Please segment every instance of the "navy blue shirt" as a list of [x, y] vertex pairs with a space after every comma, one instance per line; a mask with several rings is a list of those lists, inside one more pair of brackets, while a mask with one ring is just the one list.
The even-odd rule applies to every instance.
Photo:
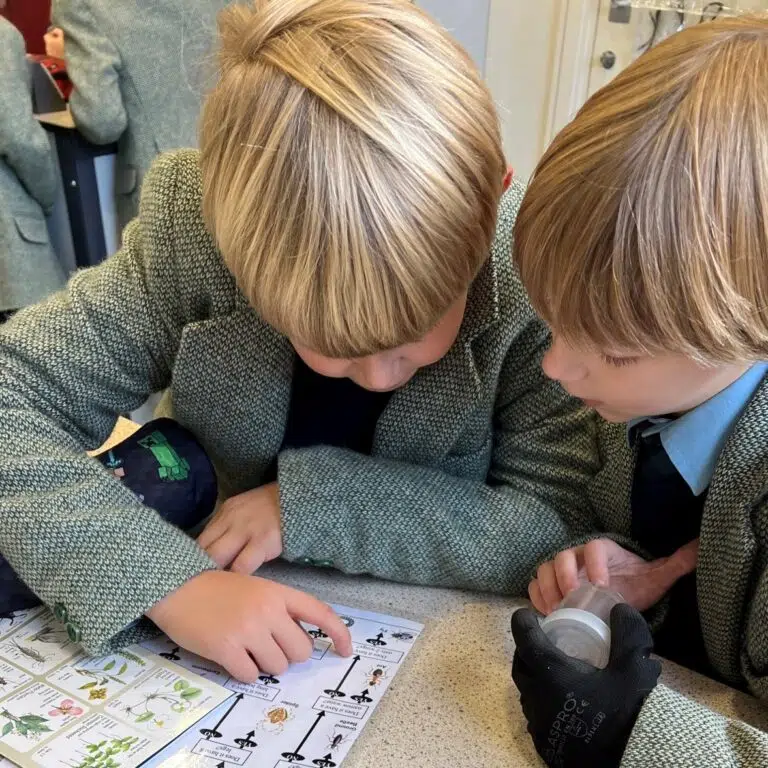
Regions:
[[[707, 492], [721, 452], [736, 423], [768, 371], [768, 363], [761, 362], [755, 364], [727, 388], [679, 418], [659, 417], [632, 420], [628, 429], [629, 440], [638, 447], [632, 491], [632, 538], [656, 558], [669, 556], [677, 549], [699, 536]], [[687, 667], [714, 676], [706, 653], [700, 624], [695, 572], [680, 579], [671, 590], [668, 617], [655, 638], [656, 652]]]
[[[313, 370], [297, 355], [295, 360], [291, 396], [286, 427], [281, 449], [302, 448], [323, 445], [343, 448], [367, 455], [371, 452], [377, 422], [392, 396], [392, 392], [372, 392], [361, 387], [348, 378], [333, 378], [322, 376]], [[264, 482], [275, 480], [277, 476], [277, 460], [270, 468]]]

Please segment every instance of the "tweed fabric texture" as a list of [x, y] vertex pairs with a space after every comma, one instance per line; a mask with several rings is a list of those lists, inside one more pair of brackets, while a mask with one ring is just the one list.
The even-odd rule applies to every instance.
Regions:
[[[768, 378], [752, 398], [723, 449], [709, 489], [703, 513], [697, 574], [697, 593], [703, 633], [709, 660], [720, 675], [734, 684], [745, 684], [755, 696], [768, 700], [768, 572], [766, 568], [768, 548], [768, 506], [765, 499], [768, 486]], [[737, 722], [730, 721], [660, 685], [645, 703], [626, 750], [622, 766], [768, 766], [768, 735]], [[600, 467], [589, 486], [589, 498], [599, 518], [598, 530], [611, 531], [619, 541], [630, 535], [631, 511], [630, 498], [636, 451], [628, 445], [625, 424], [610, 424], [597, 417]]]
[[64, 272], [50, 244], [44, 213], [54, 204], [58, 182], [54, 155], [45, 131], [34, 118], [31, 95], [31, 85], [23, 38], [12, 24], [0, 16], [0, 69], [3, 78], [0, 90], [0, 311], [16, 309], [39, 300], [62, 286], [65, 281]]
[[768, 763], [768, 739], [765, 733], [746, 724], [728, 719], [684, 697], [663, 685], [658, 685], [649, 695], [631, 735], [621, 763], [621, 768], [764, 768]]
[[108, 0], [53, 0], [53, 22], [64, 30], [67, 68], [75, 87], [70, 100], [70, 107], [79, 130], [92, 141], [99, 144], [118, 142], [116, 195], [119, 220], [123, 227], [137, 214], [142, 180], [157, 154], [172, 149], [197, 146], [198, 119], [203, 96], [213, 82], [214, 66], [213, 56], [216, 40], [216, 13], [232, 0], [132, 0], [128, 2], [112, 2]]
[[[82, 451], [99, 445], [111, 431], [117, 414], [136, 408], [150, 392], [168, 389], [158, 412], [173, 417], [197, 435], [216, 467], [222, 497], [256, 487], [280, 449], [290, 397], [294, 352], [289, 342], [264, 323], [248, 305], [224, 265], [201, 217], [201, 182], [197, 151], [187, 150], [161, 157], [147, 177], [140, 216], [126, 230], [124, 248], [102, 265], [76, 274], [65, 292], [20, 313], [0, 329], [0, 506], [0, 549], [27, 583], [49, 604], [62, 603], [80, 627], [85, 647], [95, 652], [137, 639], [147, 627], [132, 623], [158, 599], [214, 563], [192, 541], [136, 501], [131, 492]], [[510, 261], [511, 231], [523, 191], [515, 184], [502, 201], [492, 255], [470, 290], [467, 312], [456, 343], [442, 361], [421, 371], [392, 397], [378, 424], [371, 457], [321, 447], [285, 452], [279, 458], [285, 558], [330, 561], [339, 569], [408, 582], [451, 585], [524, 594], [531, 567], [549, 550], [594, 527], [584, 488], [596, 468], [592, 418], [541, 373], [539, 362], [548, 336], [528, 304]]]

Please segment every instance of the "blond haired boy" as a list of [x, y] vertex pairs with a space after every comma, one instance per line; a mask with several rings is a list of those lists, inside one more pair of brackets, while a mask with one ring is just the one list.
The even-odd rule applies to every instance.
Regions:
[[596, 534], [574, 543], [541, 566], [529, 589], [534, 606], [546, 614], [584, 577], [621, 591], [630, 605], [613, 609], [611, 660], [601, 671], [566, 657], [549, 644], [529, 609], [512, 617], [517, 646], [513, 674], [535, 744], [549, 766], [768, 766], [768, 736], [742, 723], [729, 721], [657, 683], [660, 665], [649, 657], [653, 643], [640, 613], [666, 598], [653, 622], [657, 653], [768, 699], [768, 363], [768, 18], [726, 19], [689, 28], [647, 53], [592, 98], [556, 139], [540, 163], [522, 205], [516, 227], [516, 261], [535, 308], [553, 330], [553, 344], [542, 363], [545, 373], [596, 410], [602, 463], [588, 491], [600, 521]]
[[[465, 52], [408, 0], [259, 0], [250, 6], [232, 5], [221, 15], [221, 73], [204, 109], [200, 153], [185, 150], [161, 158], [147, 178], [140, 217], [127, 227], [122, 250], [103, 265], [76, 275], [65, 293], [21, 314], [0, 331], [0, 550], [23, 580], [51, 607], [91, 652], [140, 638], [149, 618], [188, 649], [216, 660], [243, 681], [307, 658], [312, 644], [295, 620], [321, 624], [343, 652], [350, 650], [346, 629], [327, 607], [310, 597], [249, 574], [274, 557], [402, 581], [524, 593], [530, 570], [555, 541], [565, 544], [575, 532], [567, 521], [588, 516], [583, 486], [594, 468], [590, 438], [581, 426], [586, 412], [539, 371], [548, 333], [529, 305], [509, 259], [512, 226], [523, 191], [516, 183], [501, 199], [505, 166], [492, 99]], [[116, 418], [159, 390], [167, 390], [161, 410], [193, 432], [211, 456], [225, 502], [196, 542], [169, 525], [82, 451], [107, 437]]]

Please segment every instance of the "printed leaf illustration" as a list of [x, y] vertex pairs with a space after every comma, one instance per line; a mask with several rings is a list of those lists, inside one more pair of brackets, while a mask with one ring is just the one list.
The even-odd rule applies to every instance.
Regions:
[[122, 676], [126, 672], [128, 668], [128, 664], [127, 663], [123, 663], [118, 672], [118, 676]]
[[128, 651], [121, 651], [119, 655], [124, 658], [128, 660], [133, 662], [139, 666], [142, 667], [146, 666], [146, 663], [144, 659], [137, 655]]
[[181, 691], [189, 687], [189, 683], [182, 679], [178, 679], [174, 685], [174, 691]]
[[19, 720], [29, 725], [34, 725], [43, 723], [47, 722], [47, 718], [36, 715], [30, 714], [20, 716]]
[[116, 666], [116, 663], [114, 659], [113, 659], [104, 667], [104, 671], [108, 671], [112, 669]]
[[198, 688], [187, 688], [181, 692], [181, 697], [186, 700], [190, 700], [198, 696], [202, 693], [202, 689]]
[[91, 682], [87, 683], [79, 687], [79, 690], [86, 690], [94, 687], [98, 684], [95, 680]]
[[137, 717], [136, 722], [139, 723], [145, 722], [152, 719], [154, 716], [154, 712], [148, 711]]
[[4, 737], [11, 733], [12, 732], [14, 728], [14, 724], [11, 722], [7, 722], [9, 723], [6, 723], [2, 730], [2, 732], [0, 737]]

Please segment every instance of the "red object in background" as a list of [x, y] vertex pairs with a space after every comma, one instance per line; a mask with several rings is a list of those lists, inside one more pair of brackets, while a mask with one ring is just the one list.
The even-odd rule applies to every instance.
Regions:
[[64, 60], [52, 57], [35, 55], [30, 58], [39, 63], [49, 74], [64, 101], [68, 102], [73, 89], [73, 85], [68, 76], [66, 69], [66, 64]]
[[27, 53], [34, 54], [45, 54], [44, 35], [50, 23], [51, 5], [51, 0], [5, 0], [5, 6], [1, 9], [0, 13], [20, 30], [25, 40]]

